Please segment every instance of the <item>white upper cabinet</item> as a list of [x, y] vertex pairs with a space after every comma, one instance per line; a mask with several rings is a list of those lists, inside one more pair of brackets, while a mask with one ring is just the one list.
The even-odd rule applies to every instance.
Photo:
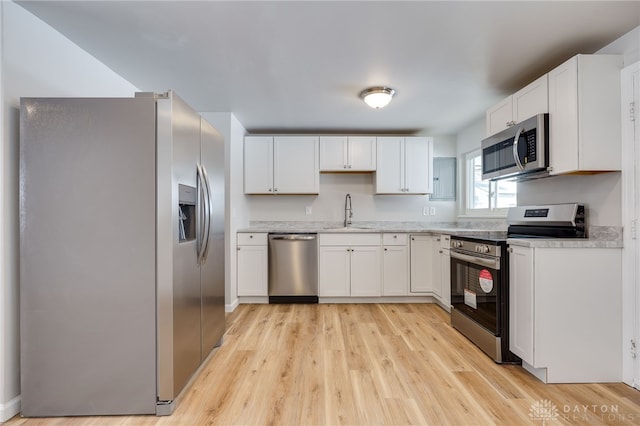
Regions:
[[509, 96], [486, 111], [486, 136], [488, 137], [501, 131], [512, 125], [513, 120], [512, 105], [512, 96]]
[[563, 174], [575, 172], [621, 170], [620, 84], [620, 70], [622, 66], [622, 57], [617, 55], [577, 55], [550, 72], [549, 77], [549, 158], [552, 174]]
[[246, 194], [317, 194], [319, 190], [319, 136], [246, 136], [245, 140], [244, 163], [244, 188]]
[[320, 171], [326, 172], [369, 171], [375, 171], [376, 167], [376, 136], [320, 136]]
[[377, 141], [377, 158], [376, 181], [376, 193], [404, 193], [404, 137], [379, 137]]
[[274, 184], [273, 183], [273, 137], [269, 136], [246, 136], [244, 143], [244, 192], [247, 194], [262, 194], [273, 193]]
[[487, 137], [495, 134], [509, 127], [540, 113], [545, 113], [549, 112], [548, 99], [548, 78], [546, 74], [497, 104], [486, 112], [486, 129]]
[[433, 140], [429, 137], [377, 137], [376, 194], [422, 194], [431, 193], [433, 189]]

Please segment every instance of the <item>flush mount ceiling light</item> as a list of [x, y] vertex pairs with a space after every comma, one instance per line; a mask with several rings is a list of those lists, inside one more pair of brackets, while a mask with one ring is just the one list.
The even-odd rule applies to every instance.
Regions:
[[371, 87], [366, 89], [361, 92], [359, 96], [363, 99], [366, 104], [373, 108], [378, 109], [382, 108], [388, 104], [391, 100], [395, 93], [395, 90], [387, 87], [381, 86], [376, 87]]

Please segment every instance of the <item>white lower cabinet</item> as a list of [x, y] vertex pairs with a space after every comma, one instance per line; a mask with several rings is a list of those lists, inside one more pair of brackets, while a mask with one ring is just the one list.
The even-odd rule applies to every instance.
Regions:
[[267, 233], [237, 233], [237, 292], [238, 296], [268, 296], [268, 256]]
[[509, 345], [512, 352], [522, 358], [524, 368], [546, 383], [620, 382], [622, 378], [622, 331], [621, 248], [569, 248], [527, 247], [510, 244], [509, 251], [509, 310]]
[[319, 273], [319, 296], [324, 297], [337, 297], [350, 296], [351, 268], [351, 253], [349, 247], [341, 246], [320, 246], [319, 251], [319, 261], [318, 265]]
[[383, 275], [382, 284], [383, 288], [382, 293], [383, 296], [405, 296], [409, 295], [409, 259], [408, 234], [399, 234], [385, 233], [383, 236]]
[[450, 310], [450, 296], [451, 292], [450, 279], [451, 274], [450, 267], [450, 236], [446, 235], [441, 235], [436, 238], [436, 243], [433, 249], [434, 275], [433, 273], [434, 287], [434, 295], [438, 301], [446, 310]]
[[428, 293], [433, 294], [435, 289], [434, 276], [434, 251], [440, 244], [435, 236], [417, 235], [411, 235], [410, 240], [410, 293]]
[[319, 297], [374, 297], [381, 296], [382, 288], [382, 269], [381, 265], [382, 255], [380, 234], [322, 234], [318, 237], [320, 242], [319, 253]]

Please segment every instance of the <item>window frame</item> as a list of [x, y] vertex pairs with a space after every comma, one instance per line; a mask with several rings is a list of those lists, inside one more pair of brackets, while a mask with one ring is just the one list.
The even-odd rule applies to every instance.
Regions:
[[[487, 204], [487, 208], [472, 208], [473, 203], [471, 197], [475, 194], [472, 190], [477, 182], [474, 178], [473, 166], [471, 161], [477, 158], [481, 157], [481, 149], [475, 149], [462, 155], [461, 161], [462, 163], [460, 169], [463, 175], [460, 180], [465, 185], [461, 185], [462, 193], [460, 197], [461, 203], [461, 216], [466, 217], [506, 217], [508, 211], [508, 207], [501, 208], [495, 207], [498, 201], [497, 196], [497, 189], [498, 181], [489, 181], [488, 185]], [[517, 185], [516, 187], [516, 198], [517, 196]]]

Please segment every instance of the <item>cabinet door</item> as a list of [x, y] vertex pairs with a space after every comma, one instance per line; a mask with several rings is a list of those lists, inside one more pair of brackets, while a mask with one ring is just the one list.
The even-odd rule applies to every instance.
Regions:
[[413, 293], [433, 293], [433, 246], [436, 244], [435, 237], [429, 236], [411, 236], [410, 247], [410, 291]]
[[404, 193], [404, 138], [400, 137], [377, 137], [377, 156], [376, 179], [376, 193], [381, 194], [399, 194]]
[[319, 141], [320, 145], [320, 171], [346, 171], [348, 164], [348, 140], [346, 136], [322, 136]]
[[244, 142], [244, 190], [245, 194], [268, 194], [273, 193], [273, 137], [251, 136], [246, 136]]
[[376, 149], [376, 137], [372, 136], [357, 136], [348, 138], [348, 170], [353, 171], [376, 171]]
[[256, 246], [251, 245], [247, 246], [238, 246], [237, 261], [237, 287], [238, 296], [268, 296], [268, 291], [267, 285], [268, 281], [268, 255], [267, 246]]
[[409, 294], [409, 259], [407, 246], [385, 246], [383, 250], [383, 277], [382, 281], [383, 289], [382, 296], [405, 296]]
[[357, 246], [351, 248], [351, 291], [350, 293], [352, 297], [368, 297], [381, 295], [381, 250], [380, 246]]
[[441, 273], [440, 278], [440, 286], [441, 284], [440, 297], [441, 302], [449, 311], [451, 304], [451, 273], [450, 264], [451, 266], [450, 257], [450, 250], [446, 249], [441, 249], [439, 252], [440, 269]]
[[407, 137], [405, 140], [405, 178], [404, 193], [415, 194], [424, 194], [433, 192], [433, 142], [432, 138], [422, 137]]
[[350, 248], [343, 246], [321, 246], [319, 250], [319, 297], [341, 297], [350, 295]]
[[319, 191], [319, 137], [315, 136], [283, 136], [274, 138], [274, 179], [274, 193], [279, 194], [317, 194]]
[[509, 347], [512, 352], [520, 357], [530, 365], [534, 365], [534, 358], [533, 354], [534, 340], [534, 249], [515, 246], [510, 246], [509, 251], [509, 281], [510, 285], [509, 304]]
[[442, 272], [443, 274], [441, 260], [442, 249], [440, 246], [440, 237], [437, 237], [435, 243], [432, 247], [432, 272], [433, 292], [435, 297], [440, 301], [442, 297]]
[[548, 78], [546, 74], [512, 95], [513, 119], [516, 123], [520, 122], [540, 113], [546, 113], [549, 111], [548, 98]]
[[489, 136], [493, 135], [507, 128], [513, 119], [512, 106], [512, 97], [510, 96], [486, 111], [486, 135]]
[[558, 174], [578, 170], [578, 82], [578, 57], [573, 58], [548, 73], [549, 85], [549, 112], [550, 116], [549, 125], [549, 157], [552, 174]]

